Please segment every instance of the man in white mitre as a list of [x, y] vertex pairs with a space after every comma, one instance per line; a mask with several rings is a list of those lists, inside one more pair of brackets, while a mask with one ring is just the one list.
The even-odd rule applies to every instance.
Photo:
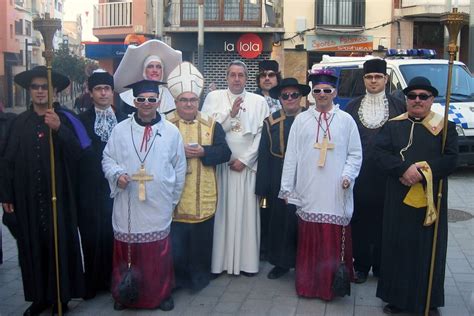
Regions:
[[174, 276], [170, 232], [173, 211], [179, 201], [184, 185], [186, 169], [186, 160], [182, 138], [177, 128], [165, 119], [156, 111], [159, 104], [158, 89], [160, 82], [144, 80], [128, 86], [133, 89], [134, 103], [137, 111], [134, 115], [120, 123], [114, 128], [104, 151], [102, 164], [105, 176], [108, 180], [114, 201], [113, 214], [114, 245], [112, 275], [112, 294], [115, 301], [114, 309], [120, 310], [128, 307], [169, 310], [173, 309], [174, 305], [171, 295], [171, 291], [174, 285]]
[[225, 270], [229, 274], [253, 276], [259, 271], [260, 221], [259, 205], [255, 190], [258, 148], [260, 140], [263, 121], [269, 114], [269, 108], [263, 97], [245, 90], [245, 86], [248, 78], [248, 70], [246, 64], [239, 60], [230, 63], [227, 69], [226, 79], [228, 84], [228, 89], [211, 91], [207, 96], [203, 105], [202, 112], [213, 117], [216, 121], [220, 123], [226, 133], [226, 140], [232, 152], [231, 160], [226, 164], [222, 164], [217, 167], [219, 196], [214, 228], [212, 266], [212, 273], [219, 274]]
[[332, 284], [342, 256], [350, 278], [353, 277], [351, 234], [349, 225], [353, 211], [353, 203], [352, 192], [354, 181], [358, 174], [362, 163], [362, 148], [357, 126], [352, 117], [333, 103], [336, 93], [337, 78], [327, 71], [310, 75], [316, 106], [298, 115], [295, 119], [290, 131], [284, 164], [279, 197], [296, 206], [298, 219], [298, 242], [296, 260], [296, 290], [298, 295], [304, 297], [315, 297], [328, 301], [333, 299], [335, 295]]

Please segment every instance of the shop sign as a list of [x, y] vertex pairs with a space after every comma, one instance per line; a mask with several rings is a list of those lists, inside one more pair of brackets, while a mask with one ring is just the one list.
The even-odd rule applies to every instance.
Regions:
[[308, 51], [322, 51], [335, 52], [339, 51], [360, 52], [371, 52], [373, 49], [373, 36], [361, 35], [306, 35], [306, 46]]

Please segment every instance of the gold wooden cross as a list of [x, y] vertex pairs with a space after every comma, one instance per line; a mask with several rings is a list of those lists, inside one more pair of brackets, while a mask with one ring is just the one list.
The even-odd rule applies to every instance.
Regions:
[[146, 196], [145, 181], [149, 181], [153, 180], [153, 175], [151, 175], [147, 174], [145, 169], [144, 164], [141, 164], [139, 171], [130, 178], [134, 181], [138, 181], [139, 185], [139, 199], [140, 201], [144, 201], [146, 200]]
[[336, 144], [330, 143], [327, 135], [324, 135], [322, 142], [323, 143], [318, 143], [314, 144], [314, 148], [319, 149], [321, 150], [318, 163], [318, 167], [324, 167], [326, 159], [327, 151], [329, 149], [334, 149]]

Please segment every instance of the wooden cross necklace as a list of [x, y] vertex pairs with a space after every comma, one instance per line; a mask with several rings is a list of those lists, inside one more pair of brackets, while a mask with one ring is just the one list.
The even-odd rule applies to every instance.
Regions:
[[[328, 122], [327, 112], [321, 112], [317, 121], [318, 125], [316, 138], [316, 142], [313, 147], [320, 150], [320, 153], [318, 163], [318, 167], [323, 167], [325, 166], [327, 151], [335, 148], [335, 144], [329, 142], [331, 139], [330, 132], [329, 128], [334, 118], [335, 114], [332, 115], [330, 120]], [[321, 143], [319, 143], [319, 132], [321, 128], [324, 133], [323, 138]], [[326, 123], [326, 127], [325, 129], [321, 123], [323, 115]]]
[[134, 141], [133, 134], [132, 125], [131, 123], [130, 127], [132, 142], [135, 152], [140, 162], [140, 167], [137, 173], [132, 175], [131, 178], [133, 181], [137, 181], [139, 185], [139, 201], [146, 201], [146, 194], [145, 181], [153, 181], [153, 175], [147, 174], [145, 168], [145, 161], [152, 148], [158, 133], [155, 134], [149, 148], [147, 148], [148, 142], [151, 136], [152, 128], [148, 124], [145, 128], [141, 146], [140, 151], [141, 152], [145, 144], [145, 155], [143, 159], [141, 158]]

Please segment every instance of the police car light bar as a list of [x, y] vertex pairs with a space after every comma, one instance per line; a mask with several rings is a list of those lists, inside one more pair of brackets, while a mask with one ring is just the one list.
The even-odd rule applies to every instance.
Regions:
[[436, 57], [436, 51], [431, 49], [387, 49], [386, 56], [387, 57], [412, 57], [425, 58], [430, 59]]

